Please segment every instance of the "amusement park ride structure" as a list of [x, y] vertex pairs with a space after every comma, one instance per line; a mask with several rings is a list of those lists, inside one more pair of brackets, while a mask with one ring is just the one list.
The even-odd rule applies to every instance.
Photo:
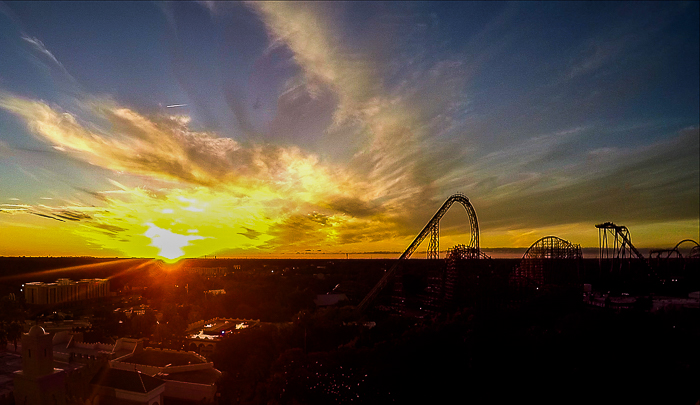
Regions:
[[602, 268], [604, 261], [611, 261], [611, 266], [634, 257], [646, 262], [644, 257], [632, 243], [630, 234], [628, 228], [624, 226], [619, 226], [611, 222], [606, 222], [595, 226], [599, 229], [599, 262]]
[[[455, 288], [458, 284], [459, 274], [464, 267], [464, 260], [477, 259], [491, 259], [479, 248], [479, 226], [475, 210], [466, 195], [459, 193], [448, 198], [403, 253], [357, 306], [356, 311], [361, 312], [368, 308], [381, 292], [397, 274], [397, 270], [415, 251], [426, 238], [430, 237], [427, 252], [427, 259], [439, 259], [439, 230], [440, 220], [454, 203], [460, 203], [466, 211], [470, 226], [470, 242], [466, 245], [459, 245], [449, 250], [446, 259], [446, 271], [441, 275], [429, 277], [436, 281], [436, 285], [429, 288], [427, 295], [432, 295], [431, 302], [444, 302], [456, 293]], [[516, 287], [521, 293], [526, 290], [537, 290], [548, 284], [569, 285], [579, 282], [578, 268], [582, 255], [581, 247], [555, 236], [547, 236], [538, 240], [528, 248], [519, 264], [509, 274], [508, 283], [512, 287]], [[599, 232], [599, 266], [602, 271], [621, 274], [622, 268], [629, 269], [633, 261], [635, 268], [645, 268], [642, 272], [651, 277], [654, 272], [651, 264], [652, 258], [656, 259], [683, 258], [678, 247], [685, 242], [695, 244], [686, 256], [687, 259], [700, 259], [700, 245], [695, 241], [688, 239], [681, 241], [672, 249], [650, 251], [649, 261], [641, 253], [632, 243], [630, 233], [627, 227], [606, 222], [595, 225]], [[395, 292], [403, 290], [400, 278], [395, 284]], [[635, 276], [644, 276], [640, 273]]]
[[399, 258], [361, 302], [358, 305], [356, 309], [359, 311], [365, 310], [386, 286], [392, 278], [398, 267], [402, 264], [404, 260], [409, 258], [428, 235], [430, 235], [430, 240], [427, 255], [428, 259], [437, 259], [439, 256], [439, 221], [455, 202], [459, 203], [465, 208], [470, 222], [471, 234], [470, 242], [464, 249], [468, 258], [488, 258], [488, 256], [481, 252], [479, 248], [479, 231], [478, 222], [475, 211], [469, 200], [465, 195], [458, 193], [449, 197]]
[[573, 275], [565, 271], [558, 271], [570, 266], [561, 266], [562, 261], [575, 263], [583, 258], [580, 245], [576, 245], [555, 236], [548, 236], [540, 239], [531, 245], [527, 250], [518, 266], [514, 268], [509, 277], [510, 284], [518, 289], [529, 288], [536, 290], [549, 283], [564, 284], [573, 282]]
[[[685, 258], [690, 259], [696, 259], [700, 258], [700, 244], [692, 239], [684, 239], [678, 243], [671, 249], [657, 249], [649, 251], [649, 259], [681, 259]], [[680, 247], [683, 243], [692, 245], [691, 246], [689, 253], [687, 253], [685, 257], [682, 255]]]

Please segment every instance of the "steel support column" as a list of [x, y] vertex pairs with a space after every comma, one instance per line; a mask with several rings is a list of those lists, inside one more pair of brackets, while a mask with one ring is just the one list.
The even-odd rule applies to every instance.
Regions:
[[430, 232], [430, 238], [429, 245], [427, 251], [427, 259], [439, 259], [439, 222], [435, 222], [433, 226], [431, 227]]

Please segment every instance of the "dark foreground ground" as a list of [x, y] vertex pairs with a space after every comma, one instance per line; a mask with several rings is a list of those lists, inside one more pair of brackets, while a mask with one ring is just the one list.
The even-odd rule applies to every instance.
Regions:
[[352, 316], [343, 309], [320, 310], [283, 328], [266, 326], [232, 337], [218, 347], [216, 365], [226, 372], [222, 391], [223, 403], [273, 403], [296, 404], [360, 403], [369, 404], [402, 403], [516, 403], [523, 402], [546, 403], [695, 404], [700, 398], [700, 333], [698, 310], [655, 313], [632, 311], [617, 314], [608, 310], [561, 302], [554, 297], [542, 297], [537, 301], [497, 313], [481, 314], [468, 310], [446, 316], [420, 321], [397, 318], [373, 318], [377, 324], [371, 329], [354, 326], [347, 321]]
[[[359, 315], [353, 308], [392, 264], [390, 260], [278, 261], [273, 260], [225, 261], [191, 260], [190, 267], [226, 267], [231, 272], [221, 279], [203, 279], [158, 266], [138, 266], [139, 262], [123, 262], [100, 259], [32, 259], [0, 258], [4, 295], [28, 281], [54, 281], [58, 278], [112, 277], [112, 291], [139, 291], [152, 308], [183, 323], [187, 318], [221, 316], [262, 319], [261, 326], [228, 337], [219, 344], [213, 357], [216, 367], [224, 373], [219, 389], [221, 404], [324, 404], [347, 403], [376, 404], [455, 403], [495, 404], [529, 402], [533, 403], [696, 404], [700, 399], [700, 310], [696, 308], [671, 308], [653, 313], [642, 305], [623, 311], [585, 306], [579, 296], [567, 290], [553, 288], [515, 304], [460, 308], [445, 314], [419, 318], [394, 316], [372, 308]], [[581, 279], [601, 288], [640, 289], [652, 284], [621, 282], [602, 273], [593, 259], [576, 268]], [[313, 303], [314, 296], [334, 290], [348, 294], [347, 306], [318, 308]], [[691, 276], [663, 292], [685, 295], [696, 287]], [[497, 274], [506, 274], [519, 260], [496, 260], [487, 267]], [[404, 273], [415, 275], [436, 264], [413, 260]], [[195, 291], [222, 287], [228, 294], [209, 299]], [[116, 335], [150, 336], [151, 331], [133, 329], [112, 331]], [[183, 281], [189, 286], [186, 295], [182, 289]]]

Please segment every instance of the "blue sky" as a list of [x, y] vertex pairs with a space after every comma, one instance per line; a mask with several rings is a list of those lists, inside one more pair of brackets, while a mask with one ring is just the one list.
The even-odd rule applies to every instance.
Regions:
[[[154, 245], [153, 229], [179, 236], [184, 254], [296, 251], [306, 246], [331, 251], [401, 250], [451, 193], [463, 192], [471, 199], [479, 217], [484, 246], [526, 246], [550, 232], [588, 247], [598, 244], [594, 223], [609, 221], [627, 225], [643, 246], [671, 245], [685, 237], [699, 239], [698, 117], [700, 113], [698, 2], [251, 2], [0, 2], [0, 209], [0, 221], [15, 233], [28, 228], [72, 235], [70, 252], [133, 255], [139, 242]], [[187, 224], [184, 217], [165, 219], [155, 214], [172, 210], [158, 202], [182, 199], [209, 203]], [[465, 219], [452, 213], [443, 222], [444, 246], [465, 240]], [[135, 220], [118, 226], [105, 212], [129, 213]], [[220, 221], [222, 213], [231, 213], [224, 228], [241, 239], [224, 240]], [[220, 230], [206, 235], [204, 223]]]

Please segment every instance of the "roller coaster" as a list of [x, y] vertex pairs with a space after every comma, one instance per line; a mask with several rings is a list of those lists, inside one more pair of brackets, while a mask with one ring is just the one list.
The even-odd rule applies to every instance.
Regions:
[[441, 219], [454, 203], [460, 203], [466, 210], [470, 225], [470, 242], [462, 250], [464, 258], [476, 259], [481, 258], [489, 258], [479, 249], [479, 229], [476, 213], [468, 198], [464, 194], [458, 193], [449, 197], [443, 204], [399, 258], [367, 295], [358, 305], [356, 309], [359, 311], [363, 311], [372, 303], [393, 277], [397, 269], [405, 260], [410, 258], [419, 245], [430, 235], [430, 240], [427, 253], [428, 259], [437, 259], [439, 256], [439, 224]]
[[547, 284], [570, 284], [576, 281], [578, 274], [572, 274], [572, 265], [562, 265], [564, 261], [569, 264], [574, 264], [583, 258], [581, 247], [555, 236], [547, 236], [538, 240], [530, 246], [524, 254], [519, 265], [514, 268], [509, 277], [509, 284], [521, 291], [525, 289], [532, 289], [536, 290]]
[[[669, 249], [657, 249], [649, 251], [649, 260], [656, 259], [670, 259], [674, 258], [679, 259], [696, 259], [700, 258], [700, 244], [692, 239], [684, 239], [676, 244], [673, 248]], [[690, 248], [690, 252], [684, 256], [682, 254], [680, 250], [680, 246], [685, 243], [689, 243], [695, 245]]]
[[700, 279], [700, 245], [695, 241], [691, 239], [684, 239], [676, 244], [672, 249], [660, 249], [650, 250], [649, 254], [648, 263], [660, 285], [664, 289], [670, 291], [679, 288], [685, 284], [697, 284]]
[[[441, 219], [455, 202], [464, 206], [470, 225], [470, 241], [468, 245], [459, 245], [447, 252], [445, 270], [426, 275], [428, 287], [420, 290], [421, 302], [426, 306], [439, 310], [451, 301], [453, 306], [459, 291], [466, 284], [485, 284], [483, 280], [478, 280], [484, 267], [465, 260], [491, 258], [479, 249], [479, 226], [475, 210], [467, 197], [459, 192], [446, 200], [408, 247], [358, 305], [356, 309], [359, 313], [365, 310], [397, 275], [398, 270], [426, 238], [430, 237], [427, 252], [427, 259], [439, 259], [439, 228]], [[547, 236], [539, 239], [528, 248], [518, 265], [511, 270], [506, 277], [509, 288], [517, 291], [516, 296], [522, 298], [546, 285], [570, 286], [579, 283], [579, 265], [583, 257], [581, 247], [555, 236]], [[651, 266], [652, 260], [677, 258], [684, 259], [700, 259], [700, 244], [690, 239], [681, 240], [673, 249], [652, 250], [648, 261], [632, 243], [630, 233], [627, 227], [606, 222], [595, 225], [599, 232], [599, 267], [602, 272], [606, 266], [611, 265], [607, 274], [620, 278], [659, 278]], [[401, 275], [394, 284], [394, 301], [400, 303], [392, 305], [394, 309], [402, 307], [406, 296]], [[684, 258], [679, 247], [685, 243], [695, 244]], [[493, 270], [489, 270], [490, 274], [481, 274], [488, 279], [493, 279]], [[471, 269], [464, 274], [465, 265]]]
[[628, 228], [624, 226], [619, 226], [611, 222], [594, 225], [599, 229], [599, 262], [602, 268], [604, 260], [611, 260], [611, 266], [615, 266], [615, 263], [619, 263], [624, 260], [635, 257], [647, 263], [644, 257], [632, 243], [630, 234]]

